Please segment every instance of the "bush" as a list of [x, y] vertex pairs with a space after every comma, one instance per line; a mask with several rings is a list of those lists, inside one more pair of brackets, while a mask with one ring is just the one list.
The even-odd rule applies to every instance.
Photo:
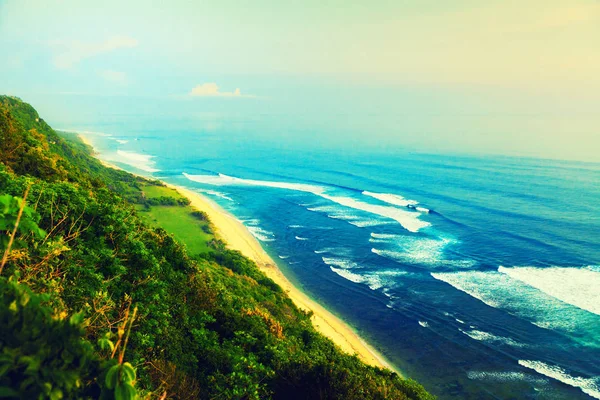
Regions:
[[79, 397], [82, 393], [91, 373], [97, 368], [97, 360], [91, 344], [83, 339], [84, 331], [82, 314], [73, 314], [69, 319], [65, 313], [54, 315], [54, 310], [44, 304], [49, 296], [32, 293], [29, 288], [4, 278], [0, 278], [0, 352], [0, 397], [54, 399]]

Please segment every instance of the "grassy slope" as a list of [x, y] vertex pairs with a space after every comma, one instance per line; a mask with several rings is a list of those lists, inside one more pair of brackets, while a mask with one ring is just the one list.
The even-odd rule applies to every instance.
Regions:
[[[179, 241], [185, 244], [189, 254], [194, 255], [206, 253], [210, 250], [208, 243], [215, 238], [213, 235], [204, 231], [210, 224], [206, 221], [202, 221], [192, 215], [194, 208], [190, 206], [167, 206], [161, 205], [146, 207], [138, 204], [135, 208], [139, 211], [139, 216], [146, 222], [154, 226], [161, 227], [173, 235]], [[182, 197], [177, 191], [171, 188], [163, 186], [149, 185], [142, 185], [142, 191], [147, 199], [157, 198], [162, 196], [166, 197], [170, 197], [178, 199]]]

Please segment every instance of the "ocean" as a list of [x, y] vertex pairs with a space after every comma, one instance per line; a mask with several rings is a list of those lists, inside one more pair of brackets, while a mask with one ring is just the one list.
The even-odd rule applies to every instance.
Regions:
[[415, 379], [441, 399], [600, 399], [600, 164], [515, 157], [430, 154], [400, 150], [353, 149], [341, 151], [332, 146], [298, 148], [255, 135], [256, 126], [237, 122], [213, 124], [211, 118], [194, 120], [145, 120], [124, 114], [103, 122], [66, 126], [50, 121], [56, 127], [85, 132], [102, 158], [129, 170], [187, 187], [209, 197], [243, 222], [293, 283], [344, 320], [407, 376]]

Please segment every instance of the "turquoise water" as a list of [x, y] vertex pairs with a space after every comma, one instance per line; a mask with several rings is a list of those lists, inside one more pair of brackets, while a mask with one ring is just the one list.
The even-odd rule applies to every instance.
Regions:
[[103, 158], [134, 172], [149, 175], [195, 190], [210, 197], [241, 220], [298, 286], [348, 322], [405, 374], [416, 379], [441, 398], [494, 399], [583, 399], [600, 397], [600, 164], [493, 156], [485, 157], [414, 153], [402, 150], [384, 151], [291, 145], [261, 137], [259, 118], [223, 118], [216, 123], [213, 115], [158, 120], [124, 113], [104, 122], [59, 127], [86, 131]]

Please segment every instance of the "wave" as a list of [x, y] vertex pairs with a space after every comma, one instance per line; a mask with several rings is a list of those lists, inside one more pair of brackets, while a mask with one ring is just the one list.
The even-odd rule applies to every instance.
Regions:
[[[329, 213], [333, 213], [338, 212], [339, 208], [334, 206], [329, 205], [327, 206], [306, 207], [308, 211], [319, 212]], [[353, 219], [356, 216], [352, 216]]]
[[424, 328], [428, 328], [429, 326], [428, 322], [422, 321], [419, 320], [418, 322], [420, 326]]
[[198, 191], [202, 193], [204, 193], [220, 198], [233, 202], [235, 201], [230, 197], [223, 193], [217, 191], [201, 189], [195, 189]]
[[348, 221], [349, 223], [353, 225], [361, 228], [378, 226], [387, 225], [393, 224], [393, 222], [373, 219], [374, 220], [352, 220]]
[[129, 165], [137, 169], [147, 172], [152, 173], [160, 171], [161, 170], [154, 168], [155, 162], [151, 160], [155, 157], [150, 155], [141, 154], [129, 151], [117, 150], [116, 153], [106, 155], [105, 158], [107, 161], [111, 161], [118, 162], [124, 164]]
[[304, 228], [304, 226], [302, 225], [290, 225], [287, 227], [292, 228]]
[[491, 307], [504, 310], [519, 317], [527, 320], [535, 325], [549, 329], [556, 329], [573, 334], [580, 338], [585, 337], [586, 344], [598, 346], [598, 336], [597, 327], [600, 322], [600, 318], [596, 315], [561, 301], [533, 287], [502, 273], [495, 271], [459, 271], [453, 272], [430, 273], [433, 278], [446, 283]]
[[299, 236], [295, 236], [295, 239], [301, 241], [307, 241], [310, 239], [308, 238], [301, 237]]
[[347, 258], [351, 257], [352, 251], [352, 250], [348, 248], [338, 247], [327, 247], [319, 250], [315, 250], [314, 253], [319, 254], [327, 253], [332, 254], [336, 256], [347, 257]]
[[367, 203], [350, 197], [330, 195], [326, 193], [328, 187], [307, 184], [256, 180], [246, 179], [233, 177], [221, 174], [217, 175], [191, 175], [184, 172], [183, 175], [190, 180], [201, 183], [215, 185], [236, 185], [255, 186], [277, 188], [310, 193], [345, 207], [391, 219], [397, 222], [407, 230], [413, 232], [417, 232], [421, 229], [430, 226], [430, 223], [419, 219], [420, 213], [388, 206], [379, 205]]
[[410, 205], [415, 205], [419, 203], [414, 200], [405, 199], [403, 196], [394, 194], [380, 193], [376, 193], [367, 191], [363, 191], [362, 194], [368, 196], [375, 198], [386, 203], [398, 206], [406, 207]]
[[[429, 223], [419, 219], [419, 213], [399, 209], [394, 207], [375, 205], [359, 201], [349, 197], [322, 195], [320, 196], [324, 198], [344, 206], [391, 219], [397, 221], [402, 227], [411, 232], [416, 232], [431, 225]], [[374, 225], [366, 225], [370, 227]]]
[[388, 258], [401, 263], [419, 264], [428, 266], [466, 268], [472, 267], [476, 262], [472, 260], [450, 260], [445, 257], [444, 251], [447, 246], [456, 242], [449, 239], [432, 239], [420, 237], [400, 236], [391, 236], [383, 234], [372, 234], [370, 241], [376, 243], [389, 243], [394, 245], [393, 250], [372, 248], [372, 252], [380, 256]]
[[125, 144], [129, 142], [128, 140], [116, 139], [115, 140], [120, 144]]
[[346, 210], [342, 209], [338, 206], [326, 205], [328, 206], [318, 206], [308, 207], [307, 210], [315, 212], [319, 212], [326, 213], [328, 218], [345, 221], [352, 225], [362, 228], [393, 224], [395, 224], [394, 220], [384, 219], [366, 219], [354, 213], [350, 213]]
[[286, 259], [290, 257], [288, 256], [278, 255], [279, 258], [282, 259]]
[[371, 233], [370, 236], [375, 239], [383, 239], [388, 240], [399, 239], [403, 237], [403, 236], [395, 234], [385, 234]]
[[360, 266], [356, 263], [352, 261], [344, 259], [333, 258], [329, 257], [322, 257], [323, 262], [328, 265], [330, 266], [334, 266], [346, 269], [360, 268]]
[[308, 184], [283, 182], [257, 180], [247, 179], [234, 177], [219, 173], [218, 175], [193, 175], [183, 172], [183, 175], [188, 179], [196, 182], [220, 186], [238, 185], [251, 186], [267, 187], [284, 189], [310, 193], [315, 194], [319, 194], [325, 192], [326, 188], [324, 186], [320, 186]]
[[468, 371], [466, 376], [470, 379], [475, 380], [485, 380], [501, 382], [505, 382], [524, 381], [539, 385], [544, 385], [549, 382], [544, 378], [537, 378], [530, 375], [522, 372], [510, 371], [503, 372], [497, 371]]
[[491, 333], [483, 331], [477, 330], [466, 331], [461, 329], [459, 329], [462, 333], [470, 337], [475, 340], [480, 341], [492, 343], [499, 343], [507, 345], [514, 347], [520, 347], [518, 348], [526, 347], [526, 345], [518, 342], [510, 338], [495, 335]]
[[337, 268], [330, 266], [331, 270], [340, 276], [352, 282], [361, 284], [365, 284], [372, 290], [376, 290], [382, 288], [383, 284], [378, 276], [374, 275], [360, 275], [352, 272], [346, 269], [341, 268]]
[[388, 219], [366, 219], [354, 213], [349, 213], [345, 210], [341, 209], [337, 206], [319, 206], [315, 207], [310, 207], [306, 209], [309, 211], [326, 213], [328, 218], [345, 221], [350, 224], [362, 228], [393, 224], [397, 223]]
[[250, 232], [250, 233], [254, 236], [259, 240], [263, 242], [271, 242], [275, 240], [274, 235], [273, 233], [263, 229], [257, 226], [247, 225], [246, 227]]
[[518, 363], [522, 366], [534, 370], [540, 374], [559, 381], [570, 386], [578, 388], [583, 392], [596, 399], [600, 399], [600, 376], [594, 379], [590, 378], [586, 378], [569, 375], [565, 370], [560, 367], [546, 364], [540, 361], [528, 360], [519, 360]]
[[536, 288], [541, 291], [564, 302], [596, 314], [600, 315], [600, 272], [596, 271], [589, 267], [585, 268], [553, 267], [546, 268], [526, 267], [516, 267], [508, 268], [500, 266], [498, 271], [524, 283]]

